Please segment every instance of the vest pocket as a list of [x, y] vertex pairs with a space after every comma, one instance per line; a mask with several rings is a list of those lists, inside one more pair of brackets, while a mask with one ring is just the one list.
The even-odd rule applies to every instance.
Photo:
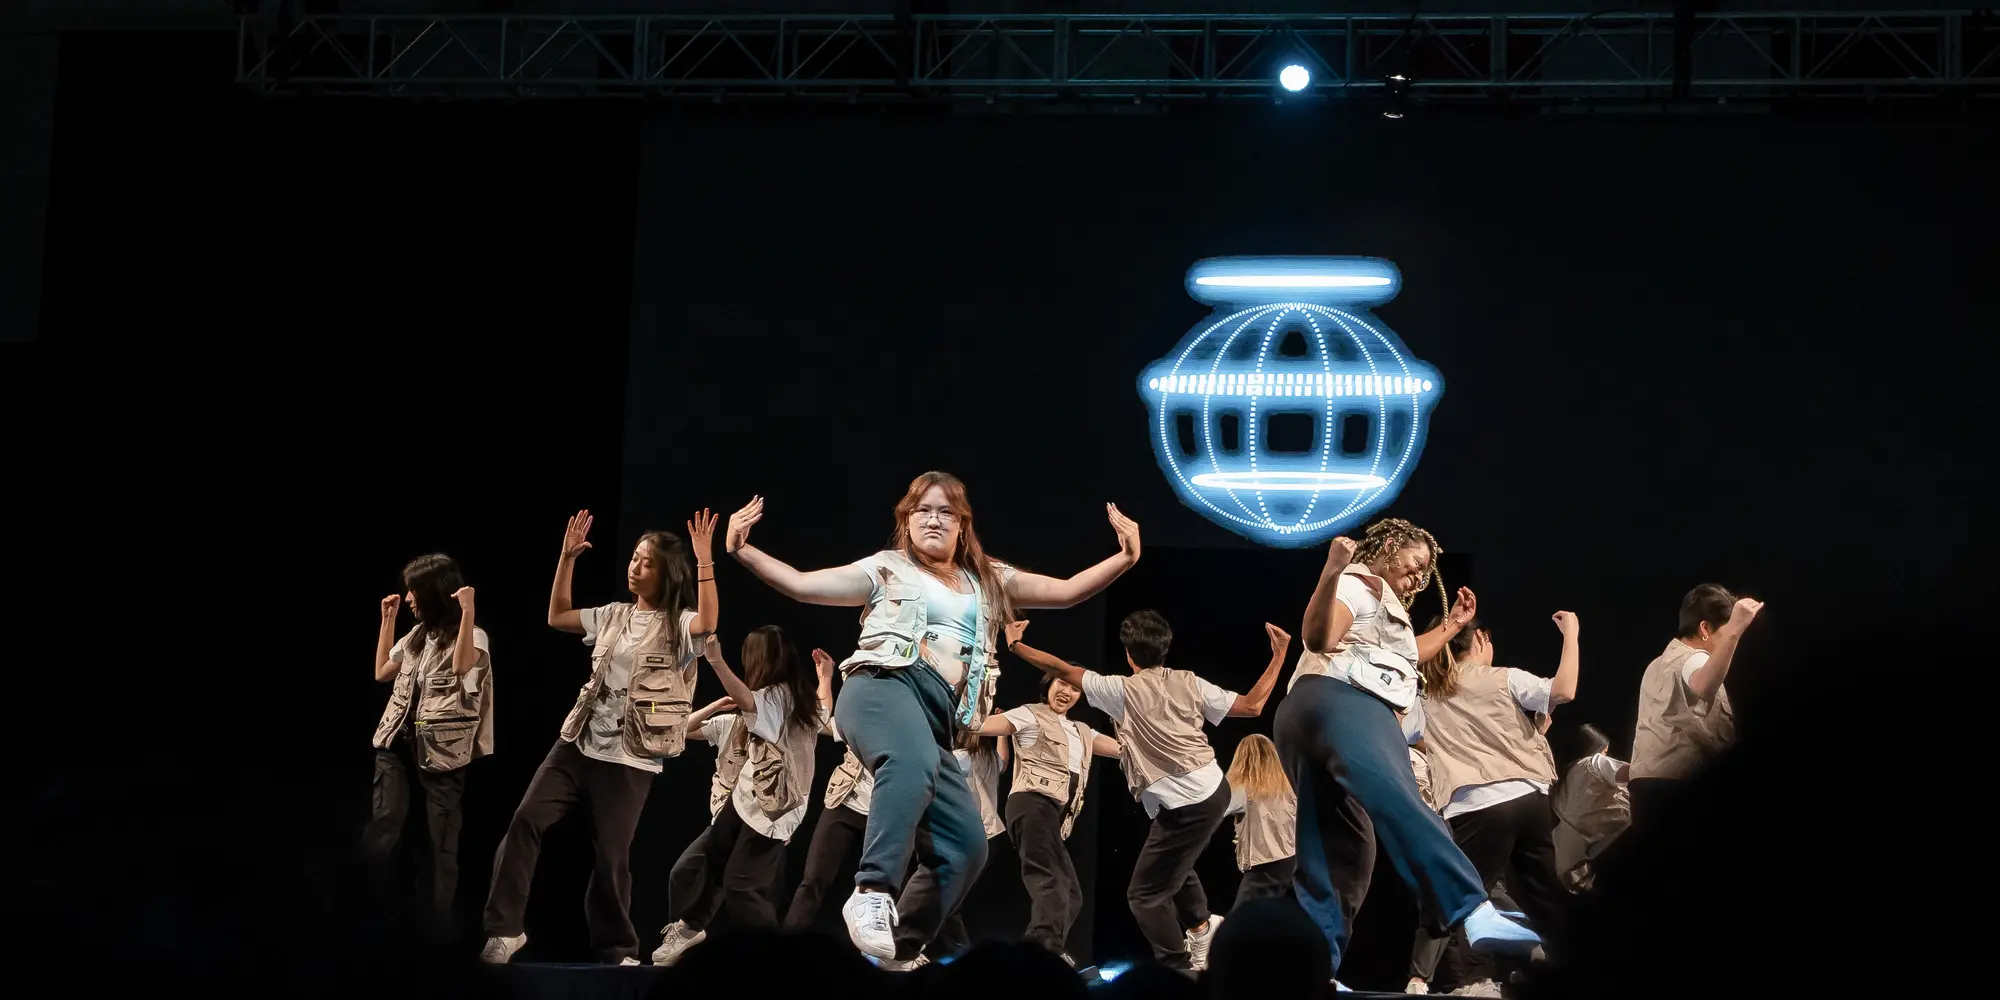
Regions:
[[421, 770], [432, 773], [448, 772], [466, 766], [474, 757], [479, 720], [475, 717], [429, 721], [419, 720], [416, 725], [418, 766]]
[[691, 703], [685, 698], [676, 699], [670, 695], [658, 700], [633, 700], [628, 703], [626, 714], [626, 742], [629, 749], [639, 756], [652, 758], [675, 757], [684, 752], [687, 720], [691, 712]]

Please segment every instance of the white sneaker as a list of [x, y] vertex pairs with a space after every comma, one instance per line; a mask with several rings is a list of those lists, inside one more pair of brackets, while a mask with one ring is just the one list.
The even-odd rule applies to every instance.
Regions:
[[1077, 967], [1074, 958], [1067, 953], [1063, 953], [1058, 956], [1062, 961], [1072, 969]]
[[1489, 900], [1482, 903], [1464, 921], [1462, 926], [1470, 947], [1477, 951], [1527, 955], [1542, 944], [1540, 937], [1532, 930], [1513, 917], [1496, 909]]
[[621, 967], [629, 966], [636, 967], [642, 965], [634, 956], [624, 956], [617, 964]]
[[1353, 992], [1351, 988], [1345, 985], [1336, 979], [1331, 981], [1337, 992]]
[[1186, 937], [1191, 968], [1196, 971], [1204, 971], [1208, 964], [1210, 949], [1215, 935], [1224, 920], [1223, 916], [1211, 914], [1206, 923], [1207, 927], [1206, 931], [1199, 933], [1189, 931]]
[[512, 956], [524, 946], [528, 936], [524, 933], [509, 937], [489, 937], [479, 956], [481, 961], [492, 964], [507, 964]]
[[1503, 997], [1499, 985], [1493, 980], [1488, 979], [1463, 986], [1451, 991], [1448, 996], [1495, 998]]
[[899, 921], [894, 898], [887, 893], [862, 891], [857, 889], [843, 905], [842, 914], [852, 942], [863, 955], [881, 961], [895, 961], [895, 944], [893, 932]]
[[1408, 982], [1404, 991], [1405, 995], [1428, 995], [1428, 990], [1427, 981], [1413, 977]]
[[676, 921], [662, 928], [663, 941], [650, 957], [654, 966], [672, 966], [686, 950], [706, 939], [705, 930], [696, 930], [691, 928], [683, 921]]
[[885, 971], [894, 972], [910, 972], [930, 964], [929, 958], [920, 953], [916, 958], [907, 961], [887, 960], [874, 960], [874, 964]]

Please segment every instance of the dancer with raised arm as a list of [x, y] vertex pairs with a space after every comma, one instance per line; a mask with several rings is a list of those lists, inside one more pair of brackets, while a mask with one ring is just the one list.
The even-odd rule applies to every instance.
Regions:
[[[1490, 634], [1474, 621], [1419, 666], [1423, 690], [1416, 710], [1430, 768], [1432, 796], [1459, 847], [1474, 864], [1490, 892], [1503, 880], [1526, 911], [1531, 927], [1544, 938], [1558, 939], [1569, 896], [1561, 884], [1555, 859], [1550, 791], [1557, 774], [1541, 722], [1557, 707], [1574, 699], [1578, 684], [1580, 619], [1569, 611], [1557, 611], [1552, 618], [1563, 638], [1558, 666], [1552, 678], [1519, 669], [1496, 667]], [[1454, 934], [1443, 949], [1444, 972], [1441, 984], [1470, 986], [1476, 995], [1498, 995], [1495, 965], [1484, 956], [1468, 954], [1460, 936]], [[1430, 932], [1420, 929], [1414, 952], [1434, 956], [1432, 967], [1412, 969], [1428, 983], [1436, 969], [1436, 946], [1425, 941]]]
[[[1421, 922], [1440, 932], [1462, 924], [1474, 949], [1528, 953], [1541, 942], [1530, 929], [1500, 913], [1489, 901], [1480, 874], [1453, 841], [1448, 827], [1419, 795], [1399, 715], [1416, 704], [1419, 663], [1435, 654], [1474, 616], [1476, 597], [1462, 587], [1442, 627], [1418, 636], [1405, 604], [1431, 582], [1441, 550], [1429, 533], [1402, 519], [1383, 519], [1368, 528], [1360, 544], [1344, 537], [1335, 539], [1306, 610], [1303, 627], [1304, 650], [1275, 721], [1275, 741], [1299, 799], [1296, 896], [1327, 937], [1337, 971], [1368, 880], [1377, 835], [1399, 875], [1418, 897]], [[1367, 820], [1355, 822], [1356, 806]]]
[[[714, 635], [708, 636], [703, 653], [739, 713], [709, 715], [690, 735], [710, 742], [719, 749], [710, 798], [711, 825], [685, 851], [671, 878], [670, 923], [662, 929], [662, 943], [652, 956], [653, 965], [672, 965], [686, 949], [704, 940], [709, 922], [725, 911], [738, 927], [775, 928], [778, 922], [777, 902], [784, 874], [787, 844], [808, 811], [818, 733], [831, 709], [833, 661], [822, 651], [815, 649], [810, 667], [780, 627], [767, 625], [752, 632], [742, 644], [743, 679], [730, 668]], [[696, 880], [684, 873], [689, 865], [700, 865], [704, 876]]]
[[1677, 635], [1646, 669], [1641, 684], [1629, 784], [1632, 826], [1641, 831], [1662, 813], [1671, 811], [1677, 792], [1735, 741], [1735, 721], [1725, 682], [1734, 662], [1738, 641], [1764, 605], [1760, 601], [1738, 597], [1718, 584], [1702, 584], [1689, 591], [1681, 604]]
[[[950, 757], [961, 731], [981, 725], [1000, 630], [1018, 608], [1068, 608], [1098, 593], [1136, 562], [1141, 551], [1138, 526], [1107, 503], [1105, 512], [1120, 545], [1117, 553], [1066, 580], [1024, 572], [988, 558], [980, 544], [963, 482], [944, 472], [928, 472], [914, 479], [897, 505], [888, 549], [850, 565], [802, 572], [749, 544], [749, 532], [764, 516], [761, 496], [730, 517], [726, 548], [742, 565], [776, 590], [799, 602], [834, 606], [867, 606], [856, 651], [842, 666], [846, 679], [836, 705], [836, 723], [874, 782], [856, 889], [842, 909], [851, 939], [864, 954], [884, 962], [897, 959], [899, 921], [910, 921], [926, 940], [963, 899], [985, 858], [984, 828], [972, 791]], [[902, 886], [913, 848], [938, 879], [934, 901], [913, 912], [900, 912], [894, 895]]]
[[1112, 676], [1091, 672], [1015, 640], [1009, 648], [1026, 662], [1080, 690], [1087, 701], [1112, 719], [1130, 792], [1153, 820], [1147, 838], [1136, 860], [1128, 894], [1128, 906], [1161, 965], [1189, 972], [1204, 969], [1210, 947], [1223, 918], [1211, 913], [1195, 864], [1222, 822], [1230, 802], [1230, 791], [1203, 728], [1227, 717], [1259, 716], [1273, 691], [1292, 637], [1273, 624], [1264, 625], [1272, 656], [1250, 692], [1240, 695], [1220, 688], [1190, 672], [1164, 667], [1173, 632], [1159, 612], [1145, 609], [1125, 617], [1119, 632], [1131, 676]]
[[[1086, 799], [1092, 756], [1119, 756], [1119, 742], [1067, 717], [1082, 694], [1079, 688], [1052, 675], [1043, 675], [1041, 701], [987, 717], [981, 731], [986, 735], [1011, 737], [1014, 764], [1012, 784], [1005, 811], [1006, 827], [1017, 848], [1022, 880], [1030, 901], [1030, 916], [1024, 938], [1073, 963], [1066, 951], [1067, 938], [1083, 904], [1082, 888], [1066, 843]], [[1006, 626], [1010, 644], [1018, 640], [1027, 622], [1019, 621]]]
[[[384, 879], [407, 818], [413, 777], [424, 798], [430, 864], [423, 871], [423, 881], [437, 916], [448, 919], [458, 880], [458, 844], [462, 823], [465, 768], [473, 759], [493, 753], [492, 692], [489, 642], [485, 632], [474, 625], [475, 594], [450, 556], [434, 553], [413, 560], [401, 571], [405, 594], [383, 597], [374, 671], [375, 680], [394, 684], [372, 740], [375, 752], [373, 812], [363, 834], [363, 849]], [[400, 640], [395, 631], [399, 603], [407, 603], [417, 622]]]
[[715, 515], [704, 510], [688, 523], [689, 544], [665, 530], [642, 534], [627, 563], [625, 584], [635, 600], [579, 609], [573, 606], [571, 583], [576, 559], [589, 548], [590, 512], [578, 511], [567, 526], [551, 591], [547, 624], [560, 631], [579, 633], [593, 650], [591, 672], [561, 728], [558, 740], [534, 775], [496, 853], [484, 920], [487, 937], [481, 960], [504, 964], [525, 944], [524, 915], [544, 831], [586, 799], [593, 819], [596, 864], [586, 891], [585, 908], [592, 948], [603, 962], [636, 965], [641, 943], [630, 919], [630, 847], [653, 777], [662, 770], [661, 760], [682, 753], [702, 638], [714, 631], [718, 605], [711, 551]]

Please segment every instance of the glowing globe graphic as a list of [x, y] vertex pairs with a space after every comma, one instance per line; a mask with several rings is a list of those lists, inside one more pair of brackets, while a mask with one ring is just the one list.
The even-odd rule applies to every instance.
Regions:
[[1187, 272], [1187, 290], [1216, 311], [1188, 332], [1170, 355], [1148, 366], [1139, 379], [1156, 459], [1184, 503], [1213, 522], [1261, 544], [1289, 548], [1311, 546], [1354, 527], [1393, 501], [1421, 454], [1431, 411], [1443, 394], [1443, 380], [1435, 369], [1413, 357], [1397, 335], [1366, 309], [1394, 298], [1401, 276], [1390, 261], [1361, 257], [1229, 257], [1200, 260]]

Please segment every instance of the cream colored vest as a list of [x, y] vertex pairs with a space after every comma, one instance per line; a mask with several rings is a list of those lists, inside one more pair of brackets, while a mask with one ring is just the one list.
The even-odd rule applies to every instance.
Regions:
[[[658, 613], [632, 651], [633, 661], [623, 726], [623, 744], [628, 753], [641, 758], [677, 757], [685, 748], [686, 725], [696, 678], [696, 662], [679, 648], [681, 624], [677, 617]], [[612, 653], [625, 633], [637, 605], [623, 602], [599, 608], [593, 655], [593, 669], [561, 727], [561, 739], [572, 742], [580, 736], [606, 678]]]
[[717, 767], [711, 783], [710, 808], [712, 820], [729, 802], [743, 769], [748, 767], [752, 775], [752, 794], [759, 812], [772, 819], [782, 816], [806, 802], [810, 793], [818, 731], [786, 723], [780, 740], [774, 743], [752, 733], [746, 716], [738, 715], [718, 756]]
[[1239, 871], [1247, 871], [1254, 866], [1294, 856], [1296, 852], [1297, 796], [1287, 781], [1280, 795], [1274, 798], [1252, 799], [1246, 797], [1244, 811], [1235, 819], [1235, 851]]
[[1460, 788], [1520, 779], [1551, 783], [1555, 780], [1551, 754], [1533, 716], [1522, 710], [1511, 694], [1505, 669], [1481, 665], [1461, 665], [1456, 672], [1457, 688], [1451, 696], [1443, 698], [1426, 696], [1423, 701], [1423, 739], [1427, 747], [1433, 803], [1442, 810]]
[[1035, 703], [1028, 706], [1036, 718], [1040, 736], [1025, 752], [1017, 741], [1014, 745], [1014, 771], [1010, 794], [1032, 793], [1045, 795], [1066, 806], [1060, 833], [1065, 840], [1070, 834], [1076, 818], [1082, 810], [1091, 769], [1092, 755], [1091, 748], [1096, 734], [1087, 726], [1072, 721], [1083, 743], [1081, 772], [1076, 774], [1076, 786], [1073, 797], [1070, 793], [1069, 747], [1068, 734], [1063, 724], [1067, 720], [1045, 703]]
[[1333, 649], [1322, 653], [1303, 648], [1290, 684], [1295, 685], [1300, 677], [1319, 675], [1329, 676], [1371, 693], [1400, 710], [1406, 710], [1416, 701], [1418, 686], [1416, 635], [1406, 608], [1387, 583], [1362, 564], [1350, 564], [1342, 573], [1358, 577], [1380, 601], [1379, 612], [1362, 625], [1352, 626]]
[[841, 808], [847, 803], [864, 775], [862, 764], [850, 746], [846, 751], [841, 763], [830, 777], [823, 800], [823, 807], [829, 810]]
[[1718, 757], [1735, 739], [1735, 725], [1726, 687], [1718, 690], [1715, 698], [1707, 705], [1697, 704], [1681, 673], [1685, 661], [1699, 651], [1675, 638], [1647, 668], [1642, 679], [1630, 773], [1633, 778], [1687, 779]]
[[1592, 858], [1629, 826], [1631, 819], [1629, 793], [1625, 786], [1598, 773], [1585, 758], [1572, 765], [1556, 791], [1553, 805], [1557, 823], [1553, 835], [1557, 872], [1569, 874], [1581, 863]]
[[481, 650], [472, 670], [484, 679], [476, 695], [466, 689], [462, 679], [451, 666], [453, 642], [425, 643], [419, 629], [414, 629], [397, 642], [402, 654], [389, 699], [371, 741], [376, 748], [389, 749], [415, 702], [414, 751], [419, 769], [438, 774], [462, 768], [476, 758], [493, 753], [493, 681], [488, 652]]
[[1188, 774], [1215, 761], [1215, 754], [1206, 737], [1197, 675], [1164, 666], [1144, 669], [1124, 679], [1124, 716], [1115, 726], [1128, 787], [1135, 799], [1160, 778]]

